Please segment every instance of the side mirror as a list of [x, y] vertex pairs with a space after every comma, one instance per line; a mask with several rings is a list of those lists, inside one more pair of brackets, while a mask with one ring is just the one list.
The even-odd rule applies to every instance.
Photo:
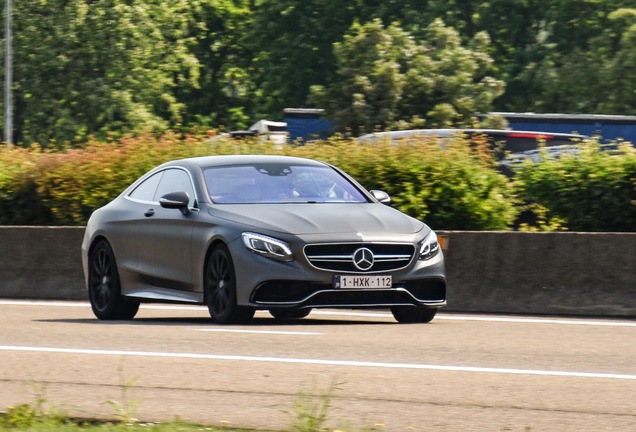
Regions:
[[159, 202], [161, 207], [169, 209], [179, 209], [183, 215], [187, 215], [189, 212], [188, 208], [189, 200], [189, 196], [187, 192], [173, 192], [165, 195], [161, 197]]
[[390, 197], [386, 192], [378, 190], [371, 190], [370, 192], [373, 197], [381, 203], [385, 204], [389, 204], [391, 202], [391, 198]]

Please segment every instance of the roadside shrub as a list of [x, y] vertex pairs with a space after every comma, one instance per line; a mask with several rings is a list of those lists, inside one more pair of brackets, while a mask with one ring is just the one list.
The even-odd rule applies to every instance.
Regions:
[[0, 147], [0, 225], [84, 225], [93, 211], [116, 197], [134, 180], [155, 166], [172, 159], [221, 154], [282, 154], [319, 159], [333, 164], [350, 173], [367, 189], [380, 189], [390, 194], [393, 206], [437, 229], [462, 230], [503, 230], [512, 228], [521, 210], [534, 212], [535, 219], [527, 229], [593, 231], [636, 231], [636, 151], [629, 143], [618, 146], [611, 151], [602, 150], [597, 142], [587, 142], [581, 146], [579, 154], [550, 159], [546, 155], [537, 163], [525, 163], [512, 180], [499, 173], [489, 152], [483, 148], [471, 146], [461, 138], [445, 142], [442, 148], [436, 140], [422, 138], [411, 141], [364, 144], [338, 136], [304, 145], [287, 145], [280, 147], [254, 139], [236, 140], [206, 135], [186, 136], [169, 133], [161, 136], [149, 134], [102, 142], [91, 140], [80, 148], [44, 152], [39, 148]]
[[550, 159], [544, 152], [539, 163], [525, 163], [517, 176], [521, 194], [528, 205], [545, 209], [547, 219], [559, 219], [565, 228], [574, 231], [636, 231], [636, 151], [630, 143], [621, 143], [611, 148], [603, 147], [596, 141], [589, 141], [580, 145], [578, 155], [564, 155], [557, 159]]
[[[116, 197], [134, 180], [155, 166], [172, 159], [219, 154], [283, 154], [320, 159], [338, 166], [353, 175], [366, 188], [384, 190], [392, 196], [393, 206], [440, 229], [507, 229], [515, 217], [514, 193], [506, 178], [493, 169], [490, 156], [467, 146], [461, 139], [442, 149], [437, 142], [423, 140], [403, 143], [397, 146], [386, 143], [369, 145], [338, 137], [301, 146], [284, 146], [280, 148], [270, 143], [262, 143], [255, 139], [233, 140], [221, 137], [164, 135], [159, 137], [149, 134], [106, 142], [90, 141], [80, 148], [51, 152], [4, 149], [2, 164], [12, 166], [12, 170], [5, 170], [0, 185], [0, 203], [3, 198], [13, 208], [32, 208], [35, 202], [41, 207], [42, 223], [53, 225], [84, 225], [94, 210]], [[14, 223], [20, 216], [7, 214], [2, 223]], [[32, 224], [37, 218], [24, 218], [24, 224]], [[24, 196], [16, 195], [13, 191], [23, 191]]]
[[36, 193], [36, 180], [39, 175], [38, 163], [41, 158], [42, 153], [38, 147], [26, 148], [11, 146], [0, 146], [0, 225], [43, 225], [53, 222], [53, 218], [49, 210]]

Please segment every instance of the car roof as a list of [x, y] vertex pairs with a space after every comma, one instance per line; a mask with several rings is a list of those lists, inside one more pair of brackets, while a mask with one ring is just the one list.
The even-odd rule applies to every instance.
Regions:
[[162, 166], [177, 166], [192, 165], [202, 167], [234, 165], [244, 165], [268, 163], [281, 164], [303, 165], [322, 166], [329, 166], [326, 163], [310, 159], [289, 156], [269, 155], [216, 155], [214, 156], [206, 156], [183, 159], [168, 162]]

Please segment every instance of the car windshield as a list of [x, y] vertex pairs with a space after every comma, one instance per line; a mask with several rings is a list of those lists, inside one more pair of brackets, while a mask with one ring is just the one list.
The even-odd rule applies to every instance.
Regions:
[[270, 163], [253, 165], [238, 165], [210, 167], [204, 170], [205, 180], [209, 195], [214, 203], [225, 204], [280, 203], [311, 203], [342, 202], [363, 203], [368, 201], [364, 194], [349, 181], [335, 170], [327, 166], [289, 165]]

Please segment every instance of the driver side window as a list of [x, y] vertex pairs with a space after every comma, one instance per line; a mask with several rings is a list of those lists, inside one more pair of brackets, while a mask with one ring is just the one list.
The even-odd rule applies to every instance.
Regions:
[[164, 173], [163, 171], [153, 175], [145, 180], [140, 184], [130, 193], [129, 197], [135, 200], [146, 202], [152, 202], [156, 192], [159, 183]]
[[158, 202], [163, 195], [174, 192], [187, 192], [189, 197], [189, 207], [193, 207], [195, 198], [194, 190], [189, 176], [184, 170], [178, 169], [169, 169], [164, 171], [164, 173], [160, 180], [154, 196], [153, 201]]
[[128, 197], [139, 201], [148, 202], [158, 202], [162, 196], [172, 192], [187, 192], [189, 197], [189, 207], [193, 207], [195, 198], [194, 189], [189, 176], [184, 170], [178, 169], [168, 169], [157, 173], [148, 178], [134, 189]]

